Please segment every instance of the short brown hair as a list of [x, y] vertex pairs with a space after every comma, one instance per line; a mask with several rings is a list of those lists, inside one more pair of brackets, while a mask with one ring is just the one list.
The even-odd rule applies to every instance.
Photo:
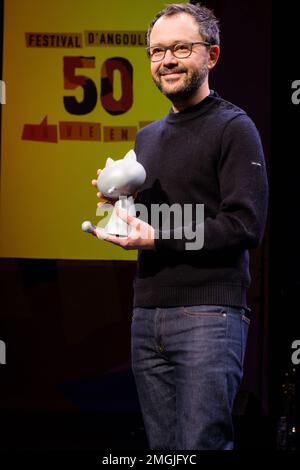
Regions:
[[148, 46], [150, 43], [150, 35], [154, 25], [159, 18], [163, 16], [172, 16], [181, 13], [188, 13], [195, 19], [199, 26], [199, 31], [204, 40], [212, 44], [220, 45], [220, 34], [219, 21], [215, 16], [212, 10], [200, 4], [192, 4], [181, 3], [177, 4], [171, 4], [167, 5], [164, 9], [159, 12], [152, 21], [149, 26], [147, 34], [147, 38]]

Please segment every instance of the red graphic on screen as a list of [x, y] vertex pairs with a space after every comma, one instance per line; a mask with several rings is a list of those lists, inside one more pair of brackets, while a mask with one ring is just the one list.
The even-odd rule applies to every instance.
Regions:
[[[118, 115], [123, 114], [131, 108], [133, 103], [133, 67], [127, 59], [120, 57], [115, 57], [106, 60], [102, 66], [101, 77], [101, 101], [104, 108], [110, 115]], [[120, 99], [116, 100], [114, 97], [114, 79], [113, 75], [116, 70], [120, 71], [122, 95]]]
[[23, 140], [37, 141], [44, 142], [57, 143], [58, 139], [57, 134], [57, 125], [48, 125], [47, 120], [47, 115], [40, 124], [25, 124], [23, 128], [22, 139]]
[[77, 75], [78, 69], [91, 68], [95, 68], [95, 57], [67, 56], [63, 58], [64, 82], [64, 88], [67, 90], [73, 90], [80, 86], [83, 90], [83, 97], [81, 102], [74, 96], [64, 96], [63, 99], [66, 111], [75, 115], [84, 115], [93, 111], [97, 103], [97, 90], [93, 81], [84, 75]]

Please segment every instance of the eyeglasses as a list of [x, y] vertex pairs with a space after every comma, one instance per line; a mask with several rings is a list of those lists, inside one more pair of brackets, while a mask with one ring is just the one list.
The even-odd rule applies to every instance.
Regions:
[[181, 59], [188, 58], [192, 52], [193, 46], [197, 44], [201, 44], [207, 46], [212, 45], [206, 41], [197, 41], [199, 42], [183, 43], [178, 43], [167, 47], [161, 46], [153, 46], [146, 49], [148, 56], [152, 62], [157, 62], [162, 60], [165, 56], [167, 50], [170, 50], [176, 58]]

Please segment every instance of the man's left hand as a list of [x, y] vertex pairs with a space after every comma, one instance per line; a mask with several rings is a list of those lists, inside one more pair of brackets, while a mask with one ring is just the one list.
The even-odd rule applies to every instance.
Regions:
[[128, 224], [130, 228], [128, 237], [121, 237], [105, 233], [103, 229], [97, 228], [92, 232], [100, 239], [110, 242], [123, 248], [126, 250], [143, 249], [149, 250], [154, 249], [154, 228], [150, 225], [144, 222], [137, 218], [130, 215], [123, 209], [117, 208], [117, 215]]

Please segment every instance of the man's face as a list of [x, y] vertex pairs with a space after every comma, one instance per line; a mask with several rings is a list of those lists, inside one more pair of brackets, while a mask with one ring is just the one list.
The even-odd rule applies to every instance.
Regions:
[[[158, 88], [172, 101], [188, 99], [194, 95], [200, 87], [208, 78], [208, 72], [211, 67], [210, 61], [209, 48], [202, 44], [198, 44], [193, 46], [192, 54], [187, 58], [183, 59], [177, 59], [170, 50], [166, 50], [165, 58], [158, 62], [151, 62], [151, 73], [154, 81]], [[171, 16], [164, 16], [158, 19], [151, 32], [150, 39], [150, 46], [170, 46], [176, 43], [180, 42], [184, 43], [195, 42], [203, 40], [199, 32], [199, 27], [194, 18], [185, 12]]]

